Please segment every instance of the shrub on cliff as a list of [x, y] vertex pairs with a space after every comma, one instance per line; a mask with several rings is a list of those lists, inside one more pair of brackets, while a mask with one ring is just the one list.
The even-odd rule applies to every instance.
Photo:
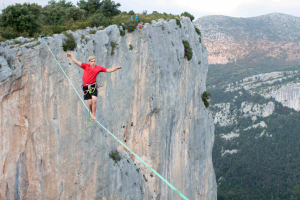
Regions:
[[65, 40], [64, 38], [63, 46], [63, 50], [65, 51], [69, 50], [73, 51], [76, 48], [77, 44], [72, 33], [63, 33], [65, 34], [67, 38]]
[[139, 20], [134, 20], [132, 21], [128, 21], [125, 23], [125, 27], [128, 31], [129, 33], [133, 32], [136, 28], [139, 22], [137, 21]]
[[125, 31], [124, 30], [120, 30], [120, 34], [121, 36], [125, 36]]
[[201, 34], [200, 30], [196, 27], [195, 26], [195, 30], [200, 37], [201, 35]]
[[12, 39], [17, 37], [18, 36], [18, 32], [14, 29], [11, 27], [5, 27], [7, 28], [0, 29], [0, 33], [3, 38], [8, 39]]
[[185, 16], [190, 18], [192, 22], [194, 20], [194, 16], [187, 12], [185, 12], [181, 14], [181, 16]]
[[188, 59], [188, 60], [192, 60], [191, 59], [193, 55], [192, 48], [190, 46], [188, 41], [187, 40], [183, 40], [182, 42], [184, 46], [184, 57]]
[[117, 150], [113, 150], [109, 153], [109, 157], [115, 161], [115, 163], [116, 163], [122, 159], [122, 158], [118, 152]]
[[89, 26], [93, 27], [97, 27], [101, 26], [106, 27], [109, 25], [109, 22], [108, 22], [106, 17], [104, 15], [100, 14], [96, 14], [92, 15], [92, 16], [88, 18], [87, 23], [88, 21]]
[[177, 26], [178, 25], [181, 29], [181, 23], [179, 19], [177, 18], [175, 18]]
[[211, 95], [209, 92], [205, 91], [204, 92], [202, 95], [202, 99], [206, 108], [209, 106], [209, 102], [208, 101]]

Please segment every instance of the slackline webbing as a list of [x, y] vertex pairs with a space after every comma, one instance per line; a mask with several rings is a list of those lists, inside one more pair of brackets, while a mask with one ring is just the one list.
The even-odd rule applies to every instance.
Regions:
[[[132, 154], [137, 158], [147, 167], [154, 173], [163, 181], [172, 189], [180, 195], [183, 199], [188, 200], [190, 200], [185, 196], [170, 183], [165, 179], [157, 172], [150, 166], [137, 155], [128, 147], [115, 136], [100, 123], [99, 121], [95, 120], [101, 127], [105, 130], [113, 137], [122, 145]], [[80, 99], [88, 111], [89, 113], [89, 109], [87, 106], [84, 102], [84, 101], [81, 97], [77, 91], [69, 78], [54, 55], [48, 45], [44, 40], [48, 38], [42, 38], [42, 39], [46, 45], [52, 55], [58, 64], [64, 74], [70, 83]]]

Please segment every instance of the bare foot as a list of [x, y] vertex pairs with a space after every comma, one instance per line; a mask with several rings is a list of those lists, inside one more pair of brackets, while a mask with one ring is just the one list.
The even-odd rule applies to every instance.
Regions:
[[97, 120], [95, 116], [93, 115], [90, 117], [94, 120]]

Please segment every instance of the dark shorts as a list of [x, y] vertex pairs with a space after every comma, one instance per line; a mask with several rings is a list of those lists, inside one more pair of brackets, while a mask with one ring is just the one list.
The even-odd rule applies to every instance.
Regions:
[[[92, 96], [96, 96], [97, 98], [98, 94], [97, 87], [92, 94], [89, 93], [88, 88], [87, 86], [83, 86], [82, 89], [84, 93], [84, 100], [87, 100], [92, 99]], [[95, 85], [93, 85], [90, 87], [95, 88]]]

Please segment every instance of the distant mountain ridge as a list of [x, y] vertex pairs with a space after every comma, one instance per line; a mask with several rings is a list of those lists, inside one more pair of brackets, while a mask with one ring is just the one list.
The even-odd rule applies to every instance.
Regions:
[[198, 19], [195, 24], [200, 30], [208, 51], [209, 63], [207, 89], [211, 94], [209, 110], [213, 113], [215, 128], [215, 141], [213, 149], [213, 163], [216, 174], [218, 189], [218, 200], [241, 199], [245, 200], [260, 199], [300, 199], [299, 165], [300, 161], [300, 122], [300, 41], [299, 36], [300, 18], [278, 13], [249, 18], [237, 18], [222, 16], [209, 16]]
[[248, 57], [251, 57], [259, 51], [261, 55], [277, 57], [283, 52], [287, 52], [287, 57], [285, 58], [289, 61], [299, 61], [300, 45], [300, 18], [290, 15], [278, 13], [272, 13], [270, 14], [249, 18], [239, 18], [215, 15], [202, 17], [196, 20], [194, 23], [201, 31], [204, 37], [204, 40], [207, 46], [209, 55], [209, 64], [224, 64]]

